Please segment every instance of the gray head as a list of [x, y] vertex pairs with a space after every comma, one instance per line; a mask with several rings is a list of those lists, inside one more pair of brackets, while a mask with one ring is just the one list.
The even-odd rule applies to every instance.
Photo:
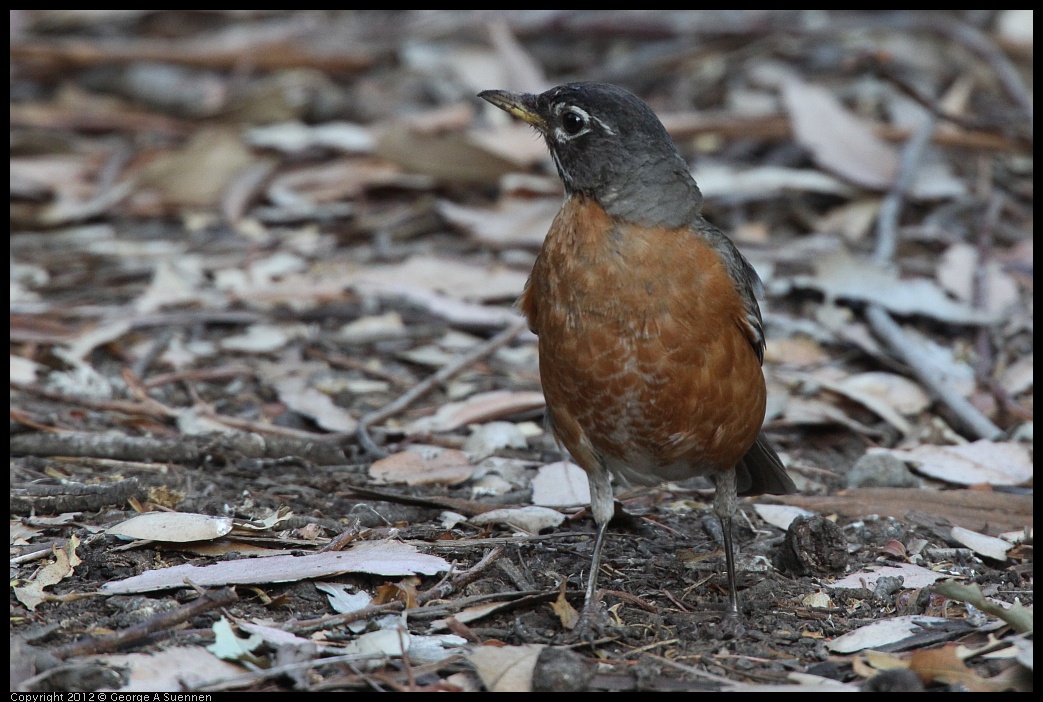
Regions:
[[594, 199], [611, 215], [642, 225], [676, 227], [688, 225], [700, 214], [701, 195], [684, 159], [680, 155], [662, 124], [648, 105], [631, 93], [614, 85], [599, 83], [569, 83], [536, 95], [493, 90], [480, 93], [480, 97], [530, 124], [543, 135], [568, 195], [578, 194]]

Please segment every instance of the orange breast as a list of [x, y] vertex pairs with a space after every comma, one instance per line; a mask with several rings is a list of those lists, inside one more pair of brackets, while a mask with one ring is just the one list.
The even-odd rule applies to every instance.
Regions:
[[731, 469], [752, 445], [763, 422], [766, 395], [763, 374], [751, 341], [742, 301], [720, 257], [704, 238], [689, 230], [645, 229], [612, 221], [599, 206], [574, 196], [562, 208], [537, 260], [519, 304], [539, 338], [541, 379], [555, 433], [581, 466], [590, 472], [598, 463], [630, 482], [648, 483], [685, 478]]

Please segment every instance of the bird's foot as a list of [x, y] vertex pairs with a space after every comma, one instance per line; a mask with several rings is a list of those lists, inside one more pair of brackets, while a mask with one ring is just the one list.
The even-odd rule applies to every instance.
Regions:
[[736, 639], [745, 635], [746, 631], [745, 627], [739, 614], [733, 611], [729, 610], [724, 615], [719, 623], [717, 632], [719, 639]]
[[585, 603], [577, 618], [564, 638], [567, 643], [574, 644], [587, 644], [593, 646], [597, 639], [601, 638], [608, 629], [612, 627], [613, 623], [601, 600], [600, 591], [595, 597]]

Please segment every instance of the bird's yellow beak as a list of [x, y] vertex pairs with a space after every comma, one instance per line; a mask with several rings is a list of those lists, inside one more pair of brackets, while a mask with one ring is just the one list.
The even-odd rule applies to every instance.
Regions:
[[519, 118], [542, 132], [547, 129], [547, 124], [544, 118], [537, 113], [535, 107], [536, 96], [532, 94], [520, 93], [498, 90], [488, 90], [477, 94], [480, 98], [484, 99], [499, 108]]

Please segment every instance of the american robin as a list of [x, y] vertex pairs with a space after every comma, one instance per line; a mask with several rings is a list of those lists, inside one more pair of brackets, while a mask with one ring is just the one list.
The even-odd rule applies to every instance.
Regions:
[[537, 95], [484, 90], [478, 96], [533, 126], [544, 138], [566, 191], [565, 201], [551, 226], [518, 304], [538, 337], [540, 373], [551, 430], [587, 475], [597, 530], [582, 620], [587, 622], [597, 608], [596, 581], [607, 528], [615, 507], [610, 477], [643, 486], [707, 475], [715, 484], [714, 510], [722, 523], [729, 590], [729, 615], [738, 616], [731, 524], [739, 496], [793, 493], [796, 488], [762, 430], [767, 392], [761, 367], [765, 346], [762, 319], [755, 293], [761, 286], [756, 272], [727, 236], [701, 216], [702, 197], [687, 165], [654, 112], [635, 95], [610, 84], [570, 83]]

